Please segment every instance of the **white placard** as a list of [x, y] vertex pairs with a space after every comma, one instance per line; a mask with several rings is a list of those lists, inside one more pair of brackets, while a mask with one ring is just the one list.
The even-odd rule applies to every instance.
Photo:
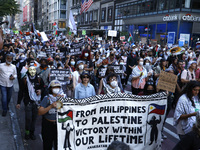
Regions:
[[108, 30], [108, 36], [115, 37], [117, 36], [117, 31], [113, 30]]
[[44, 42], [49, 40], [46, 35], [45, 32], [40, 32], [42, 39]]

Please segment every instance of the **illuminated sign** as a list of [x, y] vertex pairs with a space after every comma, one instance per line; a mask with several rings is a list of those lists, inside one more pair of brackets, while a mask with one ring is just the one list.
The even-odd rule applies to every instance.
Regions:
[[178, 20], [178, 16], [176, 14], [174, 15], [169, 15], [167, 14], [164, 18], [163, 16], [163, 21], [173, 21]]
[[200, 22], [200, 17], [194, 16], [190, 14], [185, 14], [187, 15], [182, 16], [182, 20], [187, 21], [191, 21]]

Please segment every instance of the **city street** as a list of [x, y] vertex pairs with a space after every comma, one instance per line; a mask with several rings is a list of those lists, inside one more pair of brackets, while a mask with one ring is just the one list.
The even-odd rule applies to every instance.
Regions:
[[[15, 106], [14, 105], [16, 104], [17, 98], [18, 93], [14, 91], [13, 93], [12, 100], [10, 104], [10, 110], [6, 117], [4, 118], [0, 116], [1, 123], [0, 128], [0, 133], [1, 131], [0, 138], [1, 138], [0, 143], [4, 150], [17, 150], [15, 149], [21, 150], [25, 149], [26, 150], [41, 150], [42, 148], [41, 126], [41, 122], [42, 118], [41, 116], [38, 116], [36, 126], [36, 132], [35, 130], [36, 139], [35, 141], [31, 140], [25, 140], [24, 137], [24, 132], [25, 122], [24, 117], [25, 115], [23, 102], [22, 102], [20, 110], [16, 110]], [[162, 150], [171, 150], [179, 140], [177, 133], [176, 135], [176, 130], [173, 125], [173, 111], [172, 109], [166, 120], [166, 122], [164, 126], [164, 132], [163, 132], [167, 137], [168, 138], [164, 140], [162, 144]], [[130, 85], [128, 85], [125, 92], [130, 93]], [[17, 119], [15, 117], [16, 114]], [[15, 134], [12, 133], [14, 132]]]

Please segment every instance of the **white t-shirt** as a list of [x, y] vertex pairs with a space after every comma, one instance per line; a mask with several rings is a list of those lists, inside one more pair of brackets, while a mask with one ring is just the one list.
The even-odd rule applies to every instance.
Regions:
[[181, 74], [181, 79], [190, 80], [196, 80], [196, 78], [194, 70], [191, 72], [188, 70], [183, 70], [183, 72]]

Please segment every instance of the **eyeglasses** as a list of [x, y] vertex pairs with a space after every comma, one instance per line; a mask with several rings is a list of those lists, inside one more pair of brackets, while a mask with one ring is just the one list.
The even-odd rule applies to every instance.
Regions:
[[89, 76], [83, 76], [83, 78], [89, 78]]
[[113, 81], [117, 81], [117, 79], [113, 78], [109, 80]]

